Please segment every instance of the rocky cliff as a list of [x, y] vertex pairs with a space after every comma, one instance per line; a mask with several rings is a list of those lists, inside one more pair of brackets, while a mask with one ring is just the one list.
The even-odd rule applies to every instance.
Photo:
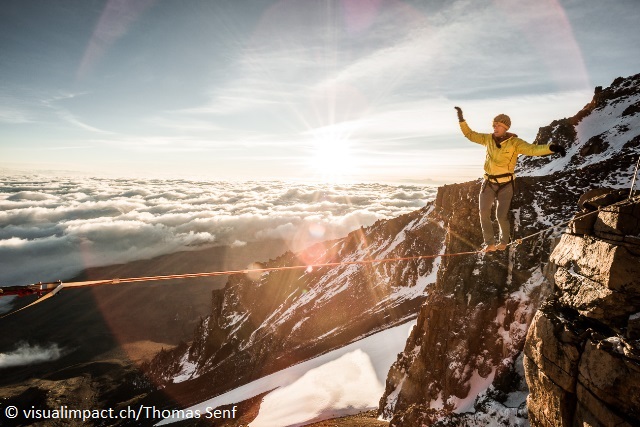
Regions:
[[524, 367], [530, 391], [527, 401], [531, 425], [541, 427], [582, 425], [599, 426], [631, 426], [640, 424], [640, 199], [628, 200], [628, 191], [610, 193], [582, 201], [583, 212], [577, 215], [551, 256], [551, 261], [557, 265], [553, 298], [545, 302], [534, 318], [525, 343]]
[[[430, 288], [406, 347], [390, 370], [385, 394], [380, 403], [381, 416], [391, 420], [391, 425], [412, 426], [455, 420], [454, 425], [469, 425], [469, 411], [490, 419], [500, 413], [505, 419], [505, 425], [517, 425], [514, 421], [527, 415], [524, 406], [526, 391], [519, 359], [528, 326], [537, 308], [549, 293], [551, 273], [546, 262], [556, 241], [550, 231], [536, 239], [531, 239], [508, 251], [446, 258], [439, 272], [436, 284]], [[572, 191], [549, 179], [522, 178], [520, 182], [519, 196], [514, 200], [513, 234], [518, 238], [543, 230], [549, 222], [565, 219], [562, 200], [578, 201]], [[480, 245], [482, 239], [478, 222], [477, 198], [479, 183], [444, 186], [439, 193], [435, 209], [447, 220], [446, 248], [449, 253], [463, 252]], [[544, 193], [555, 195], [540, 206], [530, 200], [540, 200]]]
[[[527, 332], [537, 310], [553, 292], [556, 264], [548, 262], [550, 255], [558, 243], [560, 234], [550, 227], [570, 219], [581, 194], [590, 189], [606, 186], [615, 188], [628, 187], [640, 149], [640, 74], [626, 79], [617, 79], [610, 88], [596, 90], [593, 100], [572, 118], [559, 120], [541, 129], [535, 143], [559, 142], [567, 148], [567, 157], [523, 158], [518, 167], [518, 193], [512, 204], [512, 238], [526, 238], [520, 245], [510, 247], [507, 252], [445, 258], [440, 268], [436, 284], [432, 286], [418, 316], [417, 324], [389, 374], [385, 393], [380, 402], [380, 414], [394, 426], [438, 425], [442, 426], [529, 425], [526, 397], [529, 391], [526, 381], [523, 350]], [[480, 243], [477, 203], [478, 183], [441, 187], [435, 209], [445, 221], [447, 254], [457, 253]], [[543, 397], [530, 403], [540, 408], [546, 405]], [[620, 295], [608, 299], [612, 306], [621, 302]], [[619, 239], [619, 235], [609, 226], [610, 239]], [[544, 385], [535, 390], [541, 396]]]

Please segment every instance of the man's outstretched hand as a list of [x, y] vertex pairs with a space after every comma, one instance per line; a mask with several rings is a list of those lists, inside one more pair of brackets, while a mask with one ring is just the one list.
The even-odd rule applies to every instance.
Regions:
[[566, 155], [566, 151], [564, 147], [560, 145], [553, 143], [549, 145], [549, 149], [553, 152], [555, 153], [559, 153], [562, 157], [565, 157]]
[[457, 111], [458, 120], [461, 122], [464, 121], [462, 109], [461, 108], [456, 106], [457, 107], [454, 107]]

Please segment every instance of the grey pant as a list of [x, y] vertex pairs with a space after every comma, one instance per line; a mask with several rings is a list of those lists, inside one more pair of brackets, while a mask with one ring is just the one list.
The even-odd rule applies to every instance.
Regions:
[[479, 204], [480, 220], [485, 244], [492, 245], [496, 243], [491, 217], [492, 208], [495, 200], [497, 202], [496, 215], [500, 230], [500, 243], [508, 244], [510, 239], [510, 226], [508, 214], [513, 194], [513, 187], [512, 183], [496, 184], [489, 182], [484, 182], [479, 197]]

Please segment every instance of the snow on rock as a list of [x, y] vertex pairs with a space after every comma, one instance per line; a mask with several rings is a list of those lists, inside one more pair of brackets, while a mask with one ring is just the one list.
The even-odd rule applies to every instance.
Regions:
[[[552, 156], [545, 158], [520, 158], [518, 176], [544, 176], [573, 169], [582, 170], [612, 159], [624, 152], [625, 148], [637, 154], [639, 145], [637, 141], [640, 135], [640, 74], [626, 79], [617, 79], [609, 88], [597, 90], [592, 101], [574, 117], [555, 121], [550, 126], [543, 128], [536, 139], [538, 143], [556, 142], [566, 147], [567, 156], [563, 157]], [[606, 185], [628, 185], [630, 173], [624, 170], [624, 182], [613, 180]]]
[[[383, 413], [392, 413], [394, 409], [399, 395], [405, 380], [407, 379], [405, 374], [399, 382], [395, 390], [394, 390], [386, 397], [384, 406]], [[384, 420], [384, 417], [379, 418]]]
[[475, 369], [471, 378], [468, 383], [470, 388], [466, 398], [452, 398], [447, 402], [453, 404], [455, 409], [452, 411], [456, 413], [475, 412], [474, 405], [476, 398], [480, 393], [486, 391], [492, 383], [496, 372], [494, 368], [490, 373], [490, 374], [484, 377], [477, 372]]
[[182, 359], [180, 364], [181, 368], [180, 372], [174, 377], [174, 383], [179, 383], [187, 380], [192, 378], [197, 369], [197, 364], [193, 363], [188, 360], [188, 353], [185, 353]]

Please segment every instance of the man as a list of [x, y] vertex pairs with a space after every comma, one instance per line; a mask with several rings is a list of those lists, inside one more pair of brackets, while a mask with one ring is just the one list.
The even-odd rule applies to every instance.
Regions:
[[[553, 143], [546, 145], [529, 144], [508, 131], [511, 125], [511, 120], [506, 114], [500, 114], [493, 119], [493, 134], [483, 134], [472, 131], [464, 119], [462, 111], [459, 107], [455, 107], [462, 132], [467, 139], [486, 147], [486, 158], [484, 166], [485, 173], [479, 196], [479, 203], [480, 219], [484, 242], [483, 250], [487, 252], [506, 249], [510, 239], [510, 227], [508, 214], [515, 187], [514, 182], [515, 178], [514, 171], [518, 155], [541, 156], [554, 153], [558, 153], [564, 157], [566, 153], [565, 149], [560, 145]], [[500, 230], [500, 241], [496, 245], [491, 219], [491, 212], [493, 203], [497, 201], [496, 214]]]

